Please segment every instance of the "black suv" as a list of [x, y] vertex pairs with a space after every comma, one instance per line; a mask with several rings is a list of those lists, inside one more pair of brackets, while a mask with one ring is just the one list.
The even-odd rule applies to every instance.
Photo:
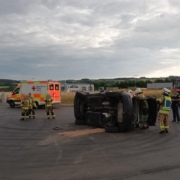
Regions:
[[[143, 98], [132, 97], [131, 94], [125, 91], [120, 92], [110, 92], [96, 93], [92, 94], [84, 92], [76, 92], [74, 100], [74, 105], [75, 125], [82, 125], [87, 124], [96, 127], [104, 127], [106, 132], [114, 133], [117, 132], [125, 132], [129, 130], [139, 126], [140, 106], [139, 107], [140, 102]], [[148, 122], [148, 126], [155, 125], [156, 121], [157, 112], [158, 106], [155, 97], [146, 97], [145, 99], [147, 100], [149, 108]]]

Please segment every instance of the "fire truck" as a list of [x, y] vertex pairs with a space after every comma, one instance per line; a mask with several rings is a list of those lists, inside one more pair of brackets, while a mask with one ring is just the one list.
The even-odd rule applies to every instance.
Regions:
[[44, 81], [22, 81], [18, 84], [14, 90], [13, 89], [12, 95], [7, 98], [7, 103], [11, 106], [9, 107], [13, 108], [18, 105], [20, 105], [21, 100], [26, 94], [31, 93], [31, 94], [34, 99], [36, 103], [37, 108], [40, 106], [45, 105], [45, 104], [44, 100], [47, 94], [49, 94], [52, 96], [53, 100], [53, 104], [60, 104], [61, 102], [61, 89], [60, 82], [56, 81], [48, 80]]

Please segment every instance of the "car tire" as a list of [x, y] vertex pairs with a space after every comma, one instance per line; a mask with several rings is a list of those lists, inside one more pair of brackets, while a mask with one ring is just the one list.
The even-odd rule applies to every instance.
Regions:
[[36, 100], [35, 105], [36, 103], [36, 109], [38, 109], [40, 107], [38, 102]]
[[9, 103], [10, 107], [13, 108], [15, 107], [15, 104], [13, 100], [12, 99]]
[[74, 101], [74, 114], [76, 121], [75, 119], [75, 124], [77, 125], [81, 125], [85, 124], [85, 105], [83, 101], [81, 100], [80, 99], [78, 96], [75, 96]]
[[121, 122], [119, 122], [119, 128], [121, 132], [126, 132], [130, 130], [133, 124], [134, 116], [133, 109], [133, 105], [131, 97], [129, 94], [130, 93], [124, 92], [122, 92], [121, 95], [121, 101], [123, 104], [123, 110], [124, 114], [123, 112], [122, 117], [123, 121]]
[[76, 95], [75, 96], [83, 100], [85, 100], [86, 96], [90, 93], [84, 92], [76, 92]]
[[158, 105], [156, 101], [156, 98], [152, 97], [149, 96], [148, 99], [148, 104], [150, 108], [149, 113], [148, 120], [147, 121], [149, 126], [154, 126], [156, 123], [157, 115], [158, 113], [157, 108], [158, 110]]

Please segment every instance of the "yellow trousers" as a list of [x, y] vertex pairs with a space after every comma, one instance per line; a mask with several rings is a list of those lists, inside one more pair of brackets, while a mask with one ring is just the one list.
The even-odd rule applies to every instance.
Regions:
[[170, 129], [169, 128], [169, 121], [168, 123], [169, 114], [165, 114], [159, 113], [158, 115], [158, 119], [160, 127], [161, 132], [162, 131]]

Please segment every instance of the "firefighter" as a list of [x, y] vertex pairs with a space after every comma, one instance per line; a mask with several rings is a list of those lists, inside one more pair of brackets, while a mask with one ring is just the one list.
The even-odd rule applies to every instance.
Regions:
[[139, 106], [139, 123], [140, 129], [147, 129], [149, 127], [147, 122], [148, 118], [149, 109], [147, 100], [146, 100], [144, 95], [140, 88], [138, 88], [135, 90], [135, 94], [137, 99], [139, 103], [138, 102]]
[[178, 108], [179, 104], [180, 96], [175, 89], [172, 89], [172, 93], [171, 97], [172, 101], [172, 105], [171, 108], [172, 106], [173, 117], [173, 121], [171, 122], [176, 122], [176, 118], [177, 119], [177, 123], [179, 123], [180, 121], [179, 112]]
[[127, 90], [128, 93], [130, 93], [132, 98], [136, 96], [135, 95], [131, 89]]
[[169, 131], [169, 124], [168, 122], [169, 114], [171, 107], [171, 103], [170, 90], [166, 88], [163, 88], [163, 91], [162, 96], [159, 100], [158, 98], [157, 101], [160, 105], [160, 108], [158, 112], [158, 119], [160, 127], [160, 131], [159, 133], [161, 134], [170, 132]]
[[21, 103], [20, 106], [21, 104], [22, 114], [20, 121], [21, 120], [25, 120], [29, 118], [29, 112], [30, 104], [28, 95], [25, 95], [23, 99], [22, 97]]
[[30, 104], [29, 113], [29, 118], [33, 117], [31, 118], [35, 119], [35, 110], [34, 109], [36, 108], [36, 104], [33, 97], [32, 96], [30, 92], [29, 95], [29, 100]]
[[47, 118], [50, 119], [50, 113], [52, 117], [54, 119], [55, 119], [55, 115], [52, 103], [53, 100], [51, 96], [49, 95], [51, 94], [47, 94], [45, 100], [45, 107], [47, 115]]

